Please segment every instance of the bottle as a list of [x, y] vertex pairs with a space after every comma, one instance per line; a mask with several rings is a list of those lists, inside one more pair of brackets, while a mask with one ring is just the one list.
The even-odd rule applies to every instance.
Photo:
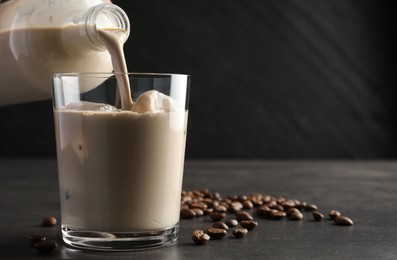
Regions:
[[31, 0], [27, 1], [21, 0], [0, 0], [0, 106], [4, 105], [43, 100], [51, 98], [51, 78], [54, 73], [79, 72], [111, 72], [113, 69], [109, 53], [100, 39], [97, 30], [103, 28], [122, 29], [125, 34], [123, 40], [127, 40], [130, 29], [129, 21], [125, 12], [119, 7], [113, 4], [108, 0]]

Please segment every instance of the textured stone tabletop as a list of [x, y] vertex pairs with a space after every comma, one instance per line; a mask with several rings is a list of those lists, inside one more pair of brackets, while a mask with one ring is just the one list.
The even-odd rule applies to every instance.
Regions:
[[[303, 221], [291, 221], [287, 220], [275, 221], [264, 219], [252, 213], [260, 225], [242, 239], [235, 239], [230, 234], [224, 239], [210, 241], [206, 246], [196, 246], [191, 239], [191, 234], [194, 229], [204, 229], [210, 226], [211, 222], [208, 216], [187, 220], [180, 220], [180, 237], [177, 246], [152, 250], [124, 253], [111, 253], [80, 251], [68, 248], [61, 242], [60, 227], [40, 227], [40, 221], [44, 216], [53, 215], [59, 219], [59, 201], [56, 165], [55, 159], [4, 159], [0, 160], [0, 198], [0, 259], [178, 259], [397, 259], [397, 223], [396, 219], [397, 183], [397, 162], [389, 161], [187, 161], [185, 166], [184, 190], [193, 190], [205, 188], [220, 192], [222, 196], [249, 194], [256, 192], [270, 195], [296, 199], [316, 204], [321, 212], [326, 213], [331, 209], [337, 209], [355, 221], [353, 226], [338, 226], [326, 218], [320, 222], [313, 221], [310, 214], [305, 211]], [[55, 251], [47, 255], [38, 254], [29, 246], [26, 236], [32, 234], [42, 234], [60, 244]]]

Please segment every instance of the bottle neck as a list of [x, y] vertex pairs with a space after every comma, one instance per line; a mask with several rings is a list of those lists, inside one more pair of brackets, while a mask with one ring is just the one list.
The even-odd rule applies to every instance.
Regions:
[[116, 5], [112, 4], [101, 4], [91, 8], [82, 15], [80, 19], [79, 24], [83, 26], [80, 27], [80, 34], [85, 36], [93, 49], [100, 50], [104, 50], [106, 49], [104, 44], [100, 37], [99, 30], [104, 29], [118, 30], [124, 34], [123, 40], [124, 42], [128, 39], [130, 31], [130, 25], [129, 20], [127, 15], [121, 8]]

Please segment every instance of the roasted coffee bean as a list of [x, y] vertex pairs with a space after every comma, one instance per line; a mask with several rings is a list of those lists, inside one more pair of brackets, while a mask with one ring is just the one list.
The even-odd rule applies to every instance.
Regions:
[[230, 199], [232, 201], [237, 201], [238, 199], [238, 195], [234, 194], [235, 195], [231, 195], [226, 198]]
[[57, 244], [53, 241], [49, 241], [45, 240], [45, 241], [38, 242], [34, 244], [35, 249], [41, 253], [48, 253], [54, 250], [57, 246]]
[[226, 215], [225, 213], [213, 212], [211, 213], [209, 213], [210, 218], [214, 221], [218, 221], [222, 220], [225, 216]]
[[34, 244], [39, 242], [47, 240], [46, 239], [46, 237], [41, 235], [30, 235], [27, 237], [31, 244], [34, 245]]
[[312, 214], [312, 215], [314, 219], [315, 220], [317, 221], [321, 221], [324, 217], [324, 215], [317, 211], [314, 211]]
[[340, 216], [341, 214], [339, 211], [335, 210], [330, 210], [328, 214], [329, 214], [330, 219], [335, 219], [335, 218]]
[[208, 207], [210, 208], [214, 208], [220, 205], [218, 200], [212, 200], [212, 202], [210, 203], [208, 203]]
[[225, 205], [230, 205], [233, 201], [231, 199], [227, 198], [223, 198], [220, 202], [220, 204]]
[[295, 203], [293, 200], [287, 200], [283, 202], [282, 201], [281, 205], [286, 211], [287, 209], [295, 207], [296, 204]]
[[225, 224], [229, 227], [234, 227], [238, 225], [238, 221], [235, 219], [229, 219], [225, 221]]
[[259, 206], [263, 204], [263, 195], [258, 193], [256, 193], [251, 195], [250, 195], [248, 199], [252, 202], [254, 206]]
[[272, 210], [271, 213], [271, 219], [276, 220], [280, 220], [285, 217], [286, 217], [286, 213], [282, 211]]
[[241, 238], [245, 236], [246, 234], [247, 236], [248, 230], [245, 228], [237, 228], [239, 229], [235, 229], [233, 232], [233, 235], [237, 238]]
[[280, 204], [284, 202], [285, 201], [287, 200], [283, 197], [279, 196], [272, 198], [277, 202], [275, 203]]
[[204, 214], [207, 215], [213, 212], [214, 212], [213, 208], [206, 208], [208, 209], [204, 210]]
[[292, 199], [292, 200], [295, 204], [294, 208], [295, 207], [298, 205], [300, 205], [301, 202], [300, 201], [296, 199]]
[[201, 202], [199, 203], [195, 202], [197, 203], [194, 203], [190, 204], [190, 208], [192, 209], [197, 208], [203, 210], [207, 209], [208, 208], [207, 204]]
[[185, 209], [190, 207], [186, 204], [181, 204], [180, 207], [180, 209]]
[[227, 207], [226, 207], [222, 205], [218, 205], [218, 206], [213, 207], [213, 209], [215, 212], [222, 213], [226, 213], [227, 211]]
[[295, 208], [299, 209], [297, 210], [302, 210], [306, 207], [307, 203], [305, 202], [300, 202], [300, 203], [295, 205]]
[[208, 209], [208, 207], [212, 207], [213, 206], [213, 202], [214, 202], [212, 199], [208, 198], [204, 198], [201, 202], [206, 204]]
[[196, 217], [199, 217], [204, 215], [204, 211], [202, 209], [196, 208], [192, 208], [194, 209], [190, 209], [194, 211]]
[[339, 216], [335, 218], [334, 221], [337, 225], [344, 225], [346, 226], [353, 225], [353, 221], [349, 218], [345, 216]]
[[206, 232], [211, 238], [212, 239], [220, 239], [226, 236], [227, 232], [227, 230], [220, 228], [209, 227], [211, 228], [207, 228]]
[[271, 200], [271, 196], [267, 195], [263, 196], [262, 199], [263, 203], [269, 203]]
[[192, 197], [187, 195], [181, 198], [181, 203], [183, 204], [187, 204], [187, 203], [192, 201]]
[[197, 197], [203, 197], [206, 195], [201, 191], [195, 190], [197, 191], [193, 191], [193, 195]]
[[201, 230], [194, 230], [192, 234], [192, 240], [198, 245], [202, 245], [207, 244], [210, 239], [210, 236], [203, 231]]
[[284, 210], [283, 206], [276, 204], [278, 205], [273, 205], [268, 208], [273, 209], [279, 211], [284, 211]]
[[213, 223], [212, 227], [217, 228], [221, 228], [226, 230], [230, 230], [229, 229], [228, 225], [223, 222], [217, 222]]
[[259, 215], [263, 217], [269, 217], [271, 213], [272, 210], [269, 207], [265, 206], [261, 206], [257, 208], [257, 212], [258, 214]]
[[52, 216], [48, 216], [48, 217], [43, 218], [41, 223], [43, 227], [44, 226], [55, 226], [57, 222], [56, 218]]
[[308, 204], [304, 207], [305, 211], [312, 211], [317, 210], [317, 206], [314, 204]]
[[273, 200], [269, 201], [267, 204], [266, 202], [266, 207], [267, 205], [270, 209], [271, 208], [277, 205], [277, 202]]
[[235, 201], [233, 202], [229, 205], [228, 210], [229, 212], [234, 213], [242, 209], [243, 208], [243, 204], [242, 203], [238, 201]]
[[289, 217], [290, 220], [295, 220], [293, 221], [301, 220], [303, 219], [303, 215], [300, 211], [296, 211], [292, 213]]
[[235, 214], [235, 216], [238, 221], [245, 220], [253, 220], [253, 218], [250, 213], [249, 213], [245, 211], [239, 210], [241, 211], [237, 211]]
[[293, 208], [289, 208], [286, 212], [286, 214], [288, 217], [292, 214], [296, 212], [300, 212], [297, 208], [291, 207]]
[[246, 230], [251, 230], [258, 226], [258, 222], [257, 222], [253, 220], [243, 220], [239, 222], [242, 227], [248, 229]]
[[238, 195], [237, 197], [237, 201], [242, 202], [246, 201], [248, 198], [246, 195]]
[[220, 194], [217, 192], [210, 192], [206, 194], [206, 197], [216, 200], [220, 200], [221, 198]]
[[254, 205], [250, 200], [246, 200], [242, 202], [244, 210], [245, 209], [251, 209], [255, 206]]
[[181, 209], [180, 212], [180, 218], [183, 219], [190, 219], [196, 216], [196, 213], [191, 209]]

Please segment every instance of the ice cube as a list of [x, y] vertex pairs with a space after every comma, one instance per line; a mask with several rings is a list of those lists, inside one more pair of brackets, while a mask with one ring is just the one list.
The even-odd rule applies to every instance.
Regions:
[[115, 107], [108, 104], [98, 103], [83, 101], [77, 101], [69, 104], [65, 107], [65, 110], [70, 111], [99, 111], [103, 112], [108, 111], [115, 111], [119, 110]]
[[154, 90], [151, 90], [144, 93], [133, 103], [131, 111], [139, 113], [154, 112], [170, 112], [177, 109], [178, 107], [176, 102], [170, 97], [159, 92]]

